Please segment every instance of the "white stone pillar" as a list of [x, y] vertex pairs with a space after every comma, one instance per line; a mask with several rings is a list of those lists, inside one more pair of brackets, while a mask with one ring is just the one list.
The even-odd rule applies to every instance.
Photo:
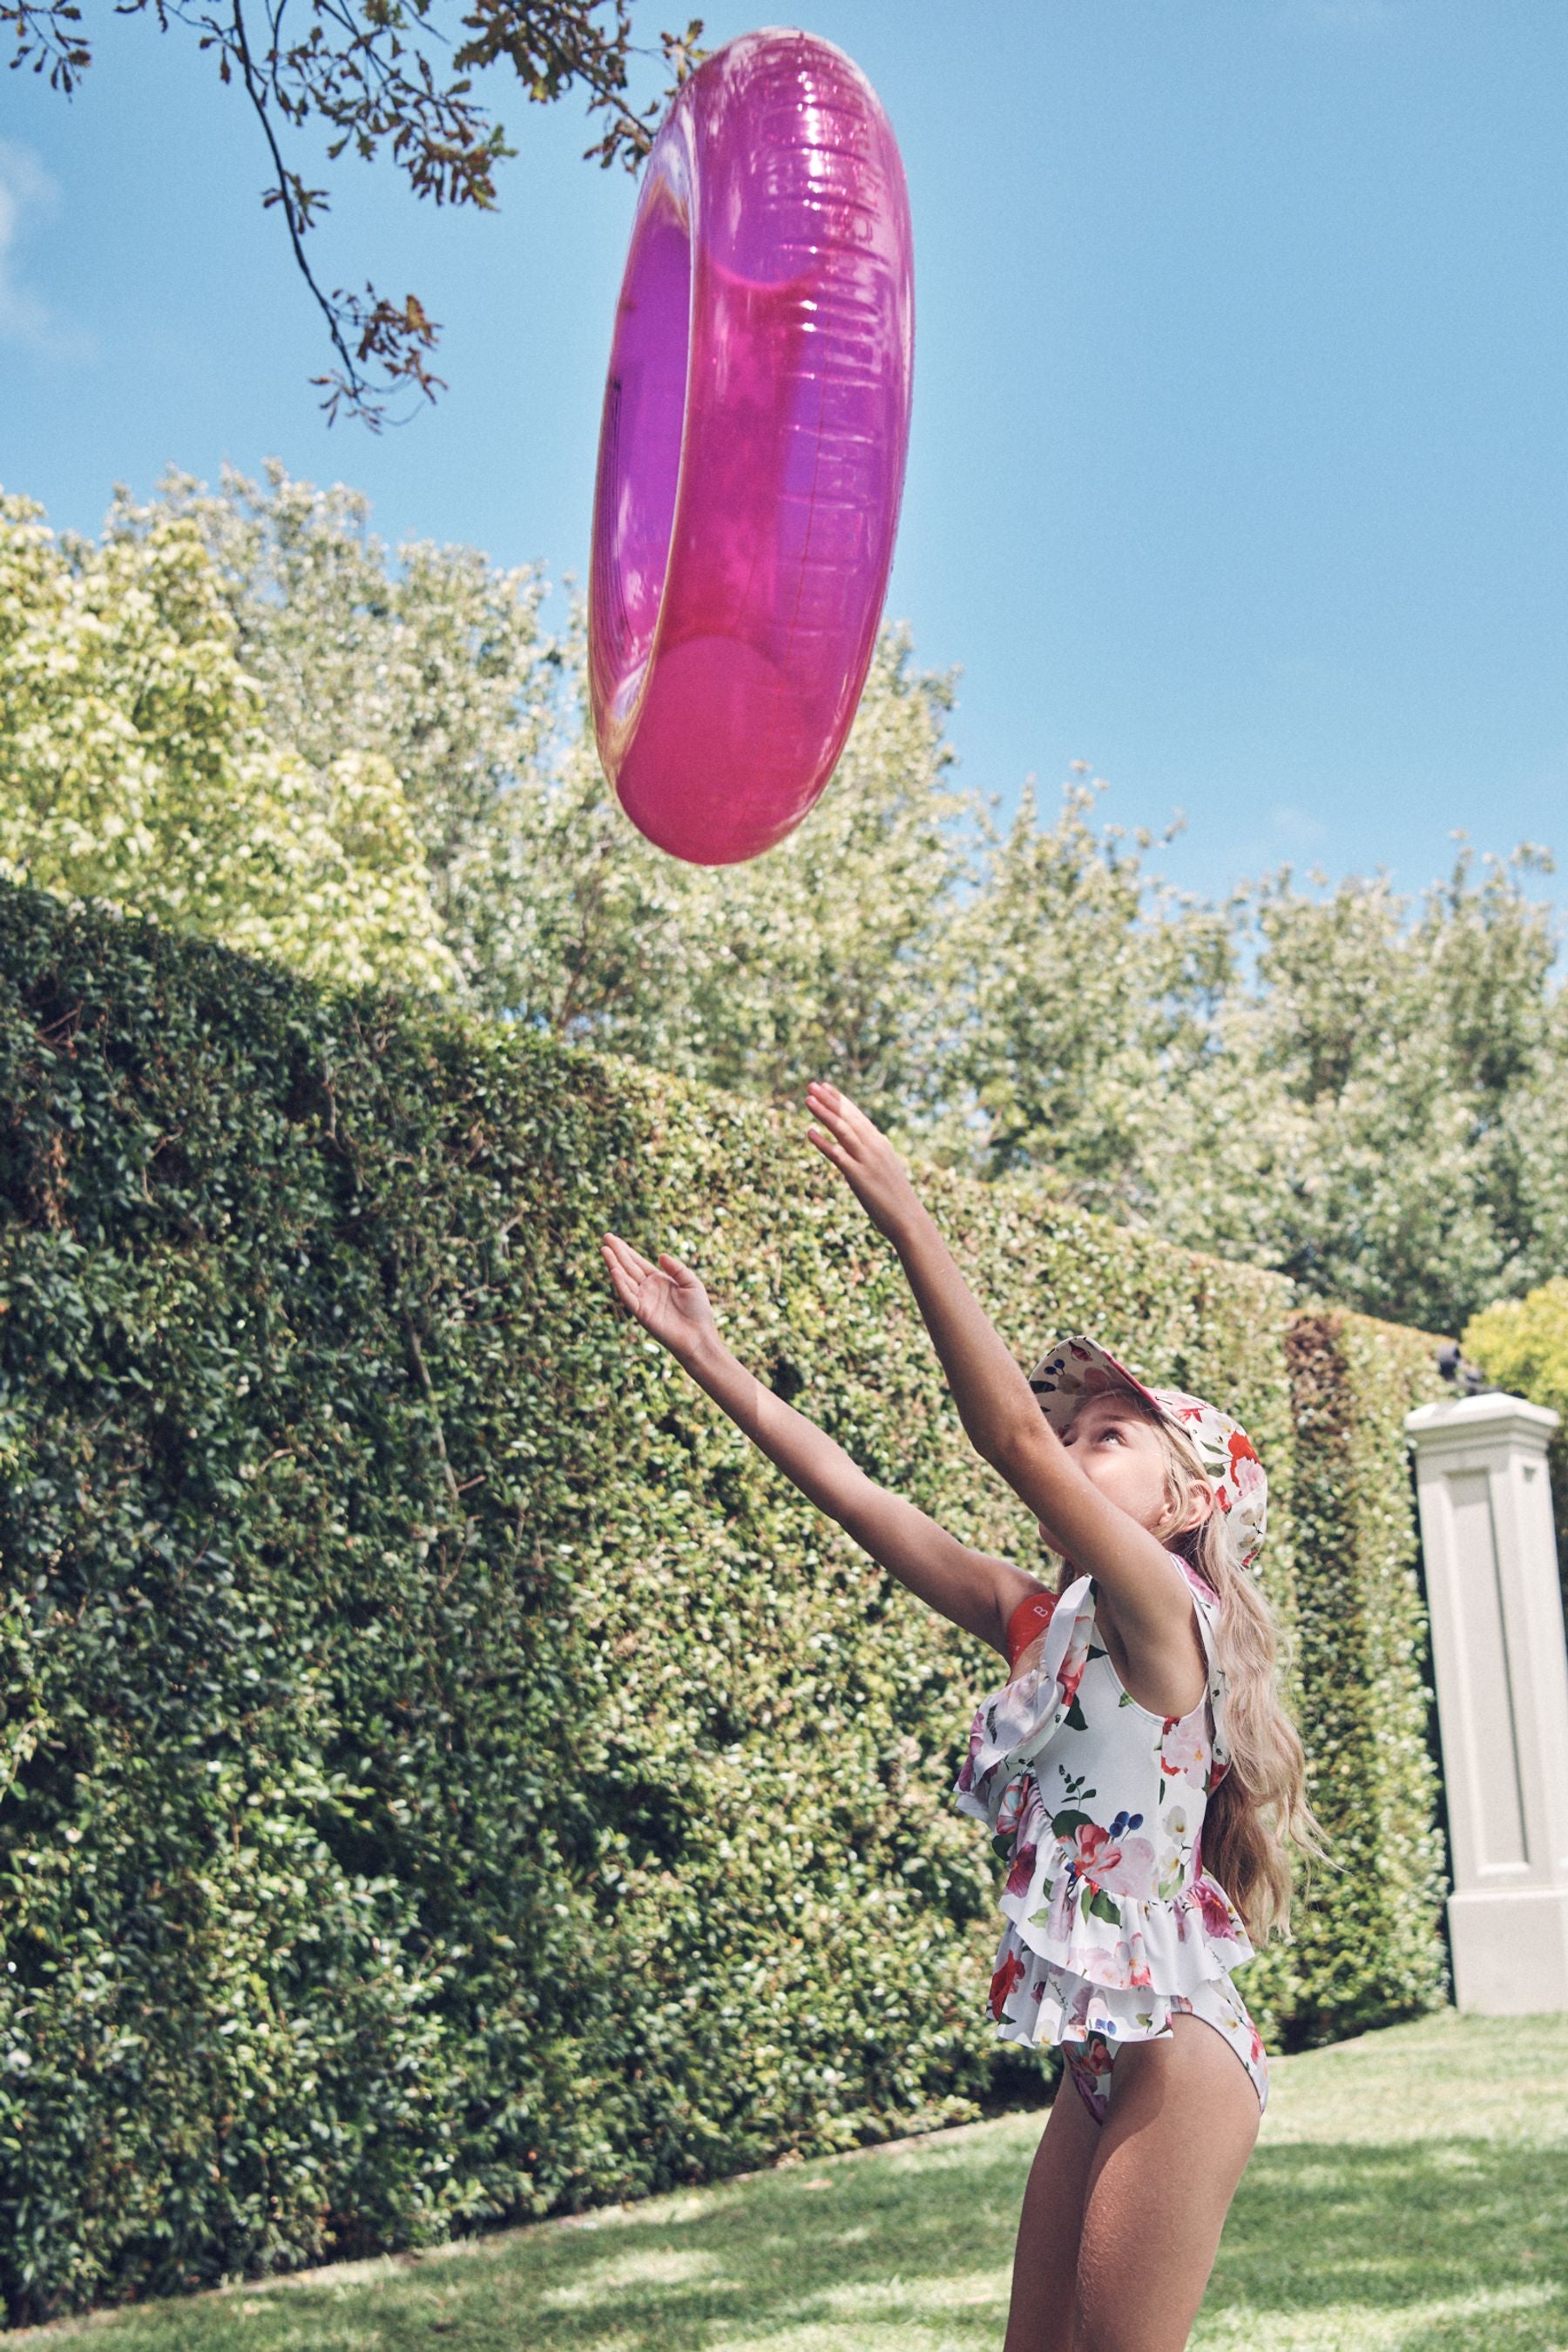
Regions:
[[1568, 1662], [1545, 1450], [1558, 1415], [1510, 1394], [1485, 1393], [1422, 1406], [1405, 1420], [1414, 1448], [1455, 1887], [1447, 1904], [1458, 2007], [1503, 2016], [1568, 2011]]

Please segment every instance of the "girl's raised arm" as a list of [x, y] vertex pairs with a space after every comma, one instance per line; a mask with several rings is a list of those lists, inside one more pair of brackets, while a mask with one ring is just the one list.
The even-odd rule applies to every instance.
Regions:
[[820, 1124], [808, 1129], [808, 1138], [843, 1175], [872, 1220], [897, 1251], [942, 1367], [966, 1432], [979, 1454], [1002, 1475], [1047, 1530], [1054, 1545], [1080, 1572], [1094, 1576], [1109, 1594], [1124, 1636], [1156, 1646], [1190, 1627], [1191, 1605], [1184, 1580], [1162, 1544], [1086, 1477], [1041, 1412], [1024, 1373], [973, 1297], [929, 1213], [918, 1198], [901, 1160], [871, 1120], [836, 1087], [816, 1081], [807, 1087], [806, 1105]]
[[718, 1333], [705, 1289], [696, 1273], [667, 1253], [654, 1265], [618, 1236], [606, 1234], [601, 1245], [616, 1297], [750, 1438], [812, 1502], [837, 1520], [861, 1548], [928, 1605], [1006, 1655], [1006, 1621], [1020, 1601], [1044, 1589], [1040, 1580], [1007, 1561], [967, 1547], [928, 1515], [870, 1480], [835, 1441], [762, 1383], [735, 1359]]

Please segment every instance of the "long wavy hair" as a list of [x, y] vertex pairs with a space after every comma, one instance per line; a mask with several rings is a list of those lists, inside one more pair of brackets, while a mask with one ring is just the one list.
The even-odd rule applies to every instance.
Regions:
[[1208, 1794], [1201, 1835], [1202, 1866], [1225, 1888], [1256, 1945], [1289, 1937], [1294, 1849], [1307, 1866], [1315, 1858], [1332, 1867], [1322, 1829], [1307, 1801], [1305, 1754], [1298, 1730], [1283, 1703], [1280, 1682], [1289, 1659], [1268, 1601], [1254, 1577], [1232, 1564], [1217, 1509], [1191, 1529], [1183, 1529], [1194, 1486], [1212, 1491], [1203, 1462], [1186, 1433], [1140, 1399], [1130, 1397], [1160, 1436], [1166, 1468], [1167, 1516], [1151, 1531], [1170, 1549], [1180, 1552], [1219, 1600], [1215, 1651], [1226, 1682], [1226, 1733], [1231, 1765]]

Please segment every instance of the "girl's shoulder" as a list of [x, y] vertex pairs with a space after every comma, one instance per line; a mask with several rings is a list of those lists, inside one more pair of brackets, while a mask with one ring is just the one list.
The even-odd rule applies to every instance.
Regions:
[[[1167, 1553], [1182, 1571], [1200, 1614], [1207, 1617], [1211, 1622], [1216, 1621], [1223, 1605], [1220, 1595], [1182, 1553], [1168, 1546]], [[1089, 1590], [1096, 1614], [1102, 1619], [1114, 1620], [1114, 1611], [1108, 1595], [1103, 1594], [1093, 1580], [1089, 1580]]]
[[1222, 1605], [1221, 1597], [1184, 1555], [1167, 1546], [1169, 1555], [1180, 1568], [1196, 1601], [1212, 1614], [1217, 1614]]

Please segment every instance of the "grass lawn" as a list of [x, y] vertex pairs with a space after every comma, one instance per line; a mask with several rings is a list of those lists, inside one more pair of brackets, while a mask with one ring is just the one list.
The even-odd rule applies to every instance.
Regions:
[[[426, 2254], [365, 2263], [6, 2337], [47, 2347], [90, 2339], [110, 2352], [399, 2352], [437, 2342], [468, 2352], [980, 2352], [1000, 2345], [1017, 2201], [1043, 2116], [1017, 2115], [844, 2158], [805, 2163], [618, 2210], [517, 2230]], [[1277, 2063], [1266, 2128], [1233, 2209], [1194, 2346], [1205, 2352], [1568, 2352], [1568, 2016], [1512, 2022], [1446, 2014]]]

